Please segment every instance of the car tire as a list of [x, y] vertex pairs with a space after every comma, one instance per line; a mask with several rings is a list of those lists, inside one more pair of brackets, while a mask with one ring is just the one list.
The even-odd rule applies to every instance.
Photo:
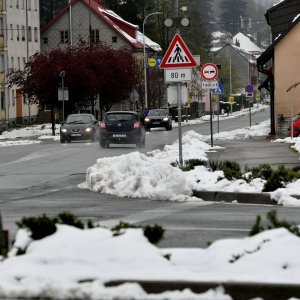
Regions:
[[95, 132], [93, 132], [91, 136], [91, 142], [95, 142], [96, 141]]
[[138, 145], [139, 148], [145, 148], [145, 138], [141, 139], [140, 138]]
[[150, 132], [150, 127], [146, 127], [145, 125], [145, 130], [148, 132]]
[[60, 140], [61, 143], [65, 143], [65, 139], [61, 137]]
[[100, 147], [103, 148], [109, 148], [109, 143], [108, 142], [104, 140], [100, 140], [99, 143]]
[[66, 139], [67, 143], [71, 143], [71, 139]]
[[172, 124], [168, 124], [166, 127], [167, 132], [168, 131], [172, 130]]

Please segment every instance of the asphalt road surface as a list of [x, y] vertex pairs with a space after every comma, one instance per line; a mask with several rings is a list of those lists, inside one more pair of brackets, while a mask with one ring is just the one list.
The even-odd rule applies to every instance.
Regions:
[[[98, 157], [116, 156], [140, 150], [145, 153], [154, 149], [162, 149], [164, 145], [174, 142], [179, 135], [176, 127], [172, 131], [156, 130], [147, 134], [146, 149], [138, 149], [131, 147], [115, 147], [107, 149], [101, 149], [97, 143], [76, 142], [69, 144], [61, 144], [57, 142], [44, 142], [34, 145], [3, 147], [0, 151], [0, 211], [2, 215], [3, 227], [9, 230], [12, 241], [17, 229], [15, 222], [20, 220], [24, 216], [36, 216], [44, 213], [50, 216], [54, 216], [63, 211], [69, 211], [84, 220], [92, 219], [104, 226], [112, 226], [121, 221], [137, 224], [161, 224], [166, 230], [165, 238], [158, 246], [163, 247], [205, 247], [208, 243], [221, 238], [230, 238], [247, 236], [249, 229], [254, 223], [257, 215], [265, 216], [268, 211], [276, 209], [280, 218], [299, 223], [299, 208], [286, 208], [274, 206], [200, 202], [187, 203], [142, 199], [120, 198], [104, 194], [96, 193], [76, 188], [78, 184], [84, 182], [86, 169], [95, 163]], [[249, 115], [219, 122], [223, 131], [249, 126]], [[200, 125], [188, 126], [182, 126], [183, 132], [193, 130], [202, 134], [209, 134], [209, 122]], [[268, 119], [270, 111], [266, 110], [252, 115], [252, 125]], [[217, 131], [217, 122], [214, 122], [214, 131]]]

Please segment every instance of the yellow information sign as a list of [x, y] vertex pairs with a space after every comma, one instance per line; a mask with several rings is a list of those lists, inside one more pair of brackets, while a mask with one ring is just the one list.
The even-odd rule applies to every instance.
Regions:
[[154, 58], [148, 58], [148, 64], [151, 68], [152, 67], [156, 66], [156, 59]]
[[260, 96], [261, 96], [259, 92], [257, 92], [256, 95], [256, 101], [259, 101], [260, 100]]
[[234, 96], [228, 96], [228, 102], [233, 103], [234, 101]]

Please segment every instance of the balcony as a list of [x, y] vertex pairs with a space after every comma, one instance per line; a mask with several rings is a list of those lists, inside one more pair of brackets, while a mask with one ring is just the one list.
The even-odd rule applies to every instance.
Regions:
[[0, 18], [2, 18], [2, 14], [4, 10], [3, 1], [4, 0], [0, 0]]

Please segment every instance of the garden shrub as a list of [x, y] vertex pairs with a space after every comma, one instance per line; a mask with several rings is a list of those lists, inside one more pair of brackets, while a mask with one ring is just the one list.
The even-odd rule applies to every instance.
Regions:
[[64, 224], [76, 227], [82, 229], [84, 228], [84, 223], [79, 219], [69, 212], [63, 212], [58, 215], [58, 223], [63, 224]]
[[266, 228], [261, 224], [261, 220], [262, 220], [260, 216], [258, 216], [257, 215], [255, 224], [253, 225], [250, 231], [249, 236], [252, 236], [257, 234], [265, 230], [268, 230], [278, 228], [285, 228], [297, 236], [300, 237], [300, 230], [298, 226], [298, 225], [290, 223], [283, 219], [284, 220], [278, 220], [277, 216], [277, 212], [275, 210], [271, 210], [271, 211], [267, 213], [267, 219], [269, 223]]
[[257, 167], [250, 168], [247, 166], [245, 167], [245, 171], [247, 172], [251, 172], [253, 178], [261, 178], [267, 180], [271, 177], [273, 170], [270, 164], [261, 164]]
[[189, 171], [195, 168], [195, 166], [199, 166], [202, 165], [207, 166], [207, 161], [199, 159], [188, 159], [190, 160], [185, 160], [183, 166], [180, 166], [180, 163], [177, 161], [171, 163], [171, 166], [180, 168], [183, 172]]
[[209, 165], [209, 169], [213, 172], [218, 170], [219, 169], [219, 165], [218, 161], [209, 160], [208, 165]]
[[42, 216], [34, 217], [23, 217], [20, 222], [16, 222], [16, 225], [20, 228], [26, 228], [30, 230], [31, 232], [31, 238], [34, 240], [38, 240], [55, 233], [56, 229], [55, 223], [56, 225], [57, 221], [58, 220], [54, 218], [50, 218], [44, 214]]
[[219, 165], [219, 169], [223, 171], [224, 175], [225, 178], [229, 180], [240, 179], [242, 178], [242, 175], [240, 166], [236, 161], [232, 161], [226, 160], [225, 161], [221, 161]]
[[[15, 222], [19, 228], [28, 228], [31, 232], [31, 238], [34, 240], [38, 240], [50, 235], [56, 232], [56, 224], [64, 224], [76, 227], [82, 229], [84, 228], [84, 223], [79, 219], [69, 212], [61, 212], [58, 216], [53, 218], [49, 217], [44, 214], [42, 216], [32, 217], [23, 217], [20, 222]], [[89, 226], [92, 226], [91, 222]]]
[[153, 244], [157, 244], [163, 237], [165, 230], [162, 226], [155, 224], [154, 226], [150, 226], [148, 225], [144, 227], [145, 226], [137, 226], [129, 223], [123, 222], [121, 221], [120, 223], [111, 229], [111, 230], [116, 233], [114, 234], [115, 236], [119, 235], [121, 230], [123, 229], [134, 228], [142, 228], [145, 236], [148, 240], [149, 242]]
[[270, 177], [265, 184], [263, 190], [263, 192], [268, 192], [275, 191], [276, 189], [285, 187], [286, 183], [292, 182], [295, 180], [300, 178], [300, 173], [297, 171], [292, 170], [294, 169], [289, 169], [282, 165], [283, 166], [279, 166], [277, 170], [273, 170], [273, 171]]

